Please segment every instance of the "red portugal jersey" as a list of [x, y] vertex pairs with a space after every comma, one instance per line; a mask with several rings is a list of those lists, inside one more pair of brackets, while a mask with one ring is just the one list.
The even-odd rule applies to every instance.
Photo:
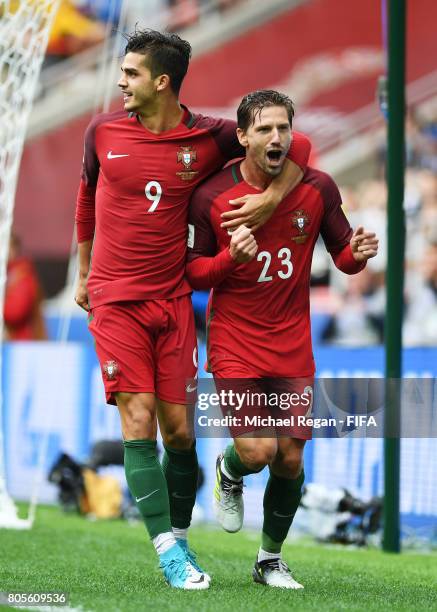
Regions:
[[342, 210], [340, 194], [333, 180], [325, 173], [308, 168], [301, 183], [282, 201], [269, 221], [254, 233], [259, 249], [254, 259], [246, 264], [236, 264], [229, 253], [230, 235], [220, 227], [222, 213], [230, 208], [228, 200], [257, 191], [242, 180], [239, 162], [224, 169], [197, 189], [191, 201], [189, 220], [189, 240], [187, 276], [194, 288], [214, 287], [210, 297], [207, 325], [208, 341], [208, 365], [212, 372], [240, 372], [234, 376], [297, 377], [310, 376], [315, 372], [311, 340], [309, 293], [312, 255], [317, 238], [321, 234], [327, 248], [340, 268], [349, 273], [357, 272], [364, 266], [355, 262], [349, 244], [352, 230]]
[[[184, 108], [183, 119], [177, 127], [159, 134], [152, 133], [141, 124], [136, 115], [128, 115], [124, 111], [96, 116], [86, 131], [83, 171], [77, 202], [76, 218], [78, 242], [94, 239], [88, 290], [89, 300], [92, 307], [111, 302], [131, 300], [170, 299], [189, 293], [191, 289], [184, 276], [186, 253], [188, 202], [195, 187], [231, 159], [242, 156], [244, 152], [237, 140], [235, 122], [194, 115]], [[296, 134], [288, 157], [304, 169], [308, 160], [310, 145], [305, 136]]]

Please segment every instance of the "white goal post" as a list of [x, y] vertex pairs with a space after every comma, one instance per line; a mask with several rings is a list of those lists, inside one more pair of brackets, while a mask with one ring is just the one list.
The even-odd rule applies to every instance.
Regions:
[[[61, 0], [0, 0], [0, 115], [1, 119], [0, 134], [0, 342], [3, 337], [4, 328], [3, 313], [9, 240], [13, 217], [13, 211], [18, 174], [27, 126], [47, 45], [51, 25]], [[32, 520], [18, 519], [16, 508], [6, 489], [5, 457], [3, 433], [3, 396], [0, 377], [0, 528], [26, 529], [30, 527]], [[2, 354], [0, 350], [0, 374], [2, 370]]]

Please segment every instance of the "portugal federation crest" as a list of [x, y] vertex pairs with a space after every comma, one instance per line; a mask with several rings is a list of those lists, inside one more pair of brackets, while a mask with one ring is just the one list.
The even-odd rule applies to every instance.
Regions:
[[179, 151], [177, 153], [177, 159], [178, 163], [182, 163], [183, 167], [182, 171], [176, 173], [183, 181], [192, 180], [199, 172], [192, 170], [192, 165], [197, 159], [197, 152], [190, 146], [181, 146]]
[[292, 225], [298, 230], [299, 234], [296, 236], [292, 236], [292, 240], [299, 244], [304, 243], [308, 237], [308, 235], [305, 231], [306, 226], [310, 220], [304, 210], [296, 210], [292, 216]]
[[108, 381], [109, 380], [114, 380], [116, 377], [119, 371], [119, 367], [116, 361], [111, 360], [104, 362], [103, 369], [104, 373]]

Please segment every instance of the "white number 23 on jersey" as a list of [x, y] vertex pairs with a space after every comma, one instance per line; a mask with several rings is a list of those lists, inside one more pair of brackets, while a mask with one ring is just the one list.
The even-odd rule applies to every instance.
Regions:
[[[277, 275], [282, 279], [288, 279], [292, 275], [293, 269], [293, 265], [291, 261], [291, 250], [285, 247], [279, 250], [276, 256], [281, 260], [281, 269], [277, 270]], [[258, 282], [268, 282], [273, 280], [273, 276], [268, 274], [272, 258], [272, 254], [268, 251], [260, 251], [257, 256], [257, 261], [264, 261], [264, 265], [257, 281]]]

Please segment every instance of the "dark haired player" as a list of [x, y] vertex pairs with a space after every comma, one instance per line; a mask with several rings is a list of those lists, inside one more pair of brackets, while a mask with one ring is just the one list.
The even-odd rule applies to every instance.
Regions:
[[[226, 161], [244, 153], [236, 137], [234, 123], [193, 114], [178, 102], [178, 93], [187, 70], [191, 51], [189, 43], [174, 35], [147, 30], [136, 32], [128, 38], [119, 86], [124, 97], [124, 111], [96, 116], [86, 131], [83, 171], [78, 197], [76, 214], [80, 275], [76, 296], [77, 303], [90, 313], [90, 329], [95, 339], [108, 402], [117, 404], [120, 413], [125, 450], [125, 469], [127, 481], [160, 559], [160, 565], [169, 584], [176, 588], [199, 589], [208, 588], [209, 577], [200, 569], [187, 545], [187, 535], [196, 493], [198, 466], [192, 430], [192, 406], [195, 400], [197, 365], [196, 337], [190, 295], [191, 289], [184, 277], [186, 250], [188, 200], [194, 188], [210, 174], [221, 168]], [[294, 182], [300, 179], [309, 154], [309, 142], [297, 134], [290, 155], [290, 161], [278, 181], [259, 196], [243, 198], [244, 207], [231, 213], [230, 226], [244, 222], [254, 226], [262, 224]], [[162, 467], [156, 454], [156, 421], [158, 417], [165, 449]]]
[[241, 528], [243, 520], [243, 477], [260, 471], [268, 464], [270, 473], [264, 496], [264, 518], [261, 544], [253, 572], [255, 582], [272, 586], [293, 589], [303, 588], [293, 577], [287, 565], [281, 558], [281, 547], [287, 535], [300, 500], [304, 478], [302, 458], [305, 440], [311, 438], [311, 428], [294, 426], [264, 428], [245, 424], [245, 416], [250, 414], [304, 417], [311, 409], [314, 366], [311, 343], [309, 309], [309, 289], [312, 254], [317, 238], [320, 233], [337, 267], [345, 273], [352, 274], [362, 270], [368, 258], [376, 256], [378, 245], [375, 235], [360, 227], [353, 233], [342, 210], [339, 192], [334, 181], [326, 174], [308, 167], [301, 182], [280, 204], [269, 220], [255, 232], [241, 225], [231, 236], [220, 225], [221, 213], [229, 208], [229, 200], [249, 192], [255, 193], [265, 189], [280, 171], [290, 145], [293, 105], [288, 97], [275, 91], [265, 90], [248, 94], [238, 108], [238, 139], [246, 151], [245, 159], [224, 169], [201, 185], [192, 196], [189, 217], [189, 241], [187, 277], [194, 288], [213, 288], [210, 298], [208, 324], [208, 365], [220, 390], [249, 391], [252, 397], [288, 394], [289, 404], [287, 411], [271, 409], [271, 403], [246, 405], [240, 413], [241, 425], [230, 429], [235, 441], [218, 457], [214, 504], [217, 518], [226, 531], [235, 532]]

